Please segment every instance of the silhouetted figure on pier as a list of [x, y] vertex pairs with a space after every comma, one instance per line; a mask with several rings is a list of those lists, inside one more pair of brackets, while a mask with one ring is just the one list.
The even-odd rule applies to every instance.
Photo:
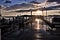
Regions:
[[5, 23], [5, 18], [2, 18], [1, 23], [2, 24], [4, 25]]

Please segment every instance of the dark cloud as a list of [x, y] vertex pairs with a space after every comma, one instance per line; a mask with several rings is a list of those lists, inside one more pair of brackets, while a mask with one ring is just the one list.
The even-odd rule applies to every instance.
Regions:
[[40, 2], [32, 1], [30, 3], [40, 4]]
[[49, 0], [46, 2], [55, 2], [60, 3], [60, 0]]
[[42, 9], [44, 10], [60, 10], [57, 8], [60, 8], [60, 5], [56, 6], [52, 6], [45, 8]]
[[11, 1], [5, 1], [5, 3], [11, 3]]

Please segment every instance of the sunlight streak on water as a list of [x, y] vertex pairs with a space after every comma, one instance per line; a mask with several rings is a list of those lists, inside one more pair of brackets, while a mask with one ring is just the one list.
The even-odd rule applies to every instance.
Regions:
[[37, 28], [35, 29], [39, 30], [40, 29], [39, 22], [40, 20], [39, 19], [35, 19], [35, 20], [37, 23]]

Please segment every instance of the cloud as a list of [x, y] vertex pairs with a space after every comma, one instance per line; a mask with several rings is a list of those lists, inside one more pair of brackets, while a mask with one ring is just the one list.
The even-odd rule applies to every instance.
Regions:
[[60, 3], [60, 0], [47, 0], [47, 2], [55, 2]]
[[60, 9], [60, 5], [56, 6], [47, 7], [47, 9], [52, 10], [55, 10], [53, 9], [58, 10]]
[[45, 0], [45, 7], [56, 6], [60, 5], [60, 1], [58, 0]]
[[57, 2], [51, 2], [53, 3], [49, 3], [45, 6], [47, 7], [52, 6], [56, 6], [60, 5], [60, 4], [55, 3]]

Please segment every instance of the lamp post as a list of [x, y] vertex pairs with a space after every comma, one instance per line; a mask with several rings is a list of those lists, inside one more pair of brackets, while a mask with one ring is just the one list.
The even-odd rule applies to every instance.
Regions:
[[44, 19], [43, 9], [42, 7], [42, 16]]
[[47, 8], [44, 7], [45, 12], [46, 10], [46, 16], [45, 14], [46, 17], [46, 21], [47, 19]]
[[[32, 9], [30, 9], [31, 13], [31, 21], [32, 19]], [[31, 22], [31, 29], [32, 27], [32, 20]]]
[[[47, 19], [47, 8], [44, 7], [44, 8], [46, 12], [46, 21]], [[46, 31], [47, 29], [47, 23], [46, 25]]]
[[32, 9], [30, 9], [31, 11], [31, 18], [32, 16]]

